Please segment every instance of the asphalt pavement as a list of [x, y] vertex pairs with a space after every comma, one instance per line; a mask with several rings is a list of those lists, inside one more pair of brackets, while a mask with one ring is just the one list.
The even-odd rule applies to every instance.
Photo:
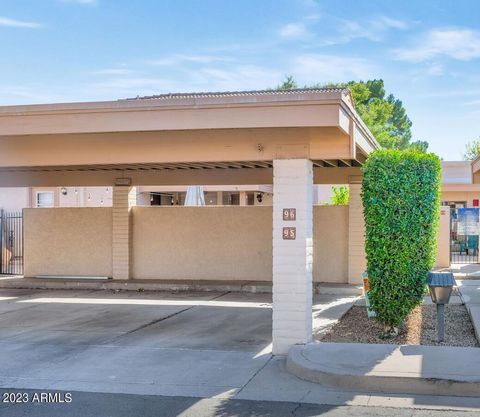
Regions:
[[[479, 417], [479, 412], [469, 411], [425, 410], [378, 407], [317, 405], [304, 403], [260, 401], [229, 399], [206, 399], [191, 397], [177, 397], [81, 392], [49, 391], [34, 390], [0, 389], [2, 401], [0, 405], [0, 416], [5, 417], [119, 417], [172, 417], [176, 416], [187, 417], [251, 417], [255, 416], [270, 417], [312, 417], [316, 416], [329, 417], [384, 417], [388, 416], [403, 417]], [[12, 402], [4, 402], [6, 398]]]

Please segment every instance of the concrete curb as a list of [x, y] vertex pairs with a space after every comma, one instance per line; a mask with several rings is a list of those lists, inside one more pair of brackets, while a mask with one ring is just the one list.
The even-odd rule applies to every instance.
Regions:
[[[467, 309], [470, 315], [471, 320], [477, 340], [480, 344], [480, 305], [467, 305]], [[479, 395], [480, 397], [480, 392]]]
[[[291, 348], [286, 359], [286, 369], [294, 375], [302, 379], [338, 389], [354, 391], [404, 394], [453, 396], [478, 397], [480, 392], [480, 371], [476, 377], [456, 375], [453, 373], [458, 369], [455, 362], [462, 361], [461, 351], [450, 364], [452, 368], [452, 374], [445, 378], [434, 377], [430, 375], [409, 375], [405, 372], [393, 373], [369, 371], [371, 372], [361, 372], [361, 369], [349, 366], [348, 361], [340, 353], [337, 364], [332, 364], [331, 355], [323, 361], [319, 360], [312, 361], [305, 353], [306, 348], [312, 349], [312, 345], [319, 347], [326, 343], [314, 343], [306, 345], [298, 345]], [[351, 353], [355, 358], [355, 345], [361, 344], [343, 344], [329, 343], [329, 345], [352, 345]], [[455, 348], [459, 349], [476, 349], [475, 355], [480, 355], [480, 350], [476, 348]], [[363, 355], [357, 354], [358, 360], [361, 361]], [[383, 345], [363, 345], [367, 348], [375, 346]], [[416, 346], [408, 346], [415, 350]], [[384, 362], [389, 358], [383, 358]], [[347, 365], [342, 367], [346, 361]]]

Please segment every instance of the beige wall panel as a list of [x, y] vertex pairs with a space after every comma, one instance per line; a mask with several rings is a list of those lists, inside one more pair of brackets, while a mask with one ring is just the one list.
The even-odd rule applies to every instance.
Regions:
[[365, 226], [363, 214], [363, 206], [361, 196], [361, 183], [350, 183], [350, 190], [349, 213], [349, 218], [348, 222], [349, 226], [348, 251], [348, 284], [362, 284], [362, 273], [366, 271], [367, 263], [365, 249]]
[[441, 196], [441, 202], [453, 202], [451, 201], [459, 202], [466, 202], [468, 207], [473, 207], [473, 199], [480, 199], [480, 191], [442, 191]]
[[[203, 208], [181, 207], [137, 207], [133, 207], [133, 278], [142, 279], [168, 279], [271, 280], [272, 270], [272, 207], [207, 207]], [[348, 273], [347, 257], [348, 243], [348, 206], [340, 207], [314, 207], [314, 282], [346, 282]]]
[[442, 184], [472, 184], [472, 161], [442, 161]]
[[142, 279], [188, 279], [211, 280], [271, 280], [272, 270], [272, 207], [142, 207], [133, 207], [133, 278]]
[[324, 128], [320, 131], [318, 128], [316, 131], [312, 131], [312, 137], [310, 145], [310, 159], [347, 159], [351, 157], [351, 142], [349, 136], [338, 129], [334, 128]]
[[[186, 130], [147, 132], [128, 132], [93, 134], [64, 134], [52, 135], [8, 136], [0, 137], [0, 167], [29, 166], [113, 164], [187, 162], [270, 160], [275, 159], [279, 147], [286, 145], [306, 145], [309, 152], [310, 159], [333, 158], [348, 158], [350, 145], [348, 136], [337, 128], [326, 128], [304, 127], [298, 128], [228, 129], [218, 129], [190, 131]], [[262, 145], [262, 150], [258, 151], [258, 145]]]
[[441, 267], [448, 268], [450, 265], [450, 208], [447, 206], [442, 206], [440, 209], [439, 229], [437, 241], [437, 246], [436, 267]]
[[34, 209], [24, 209], [24, 242], [25, 276], [30, 277], [38, 275], [112, 276], [112, 208], [56, 208], [44, 209], [36, 208]]
[[313, 281], [317, 282], [348, 283], [348, 226], [349, 206], [314, 206], [314, 221], [313, 225], [314, 233]]
[[[244, 207], [209, 207], [203, 208], [181, 207], [133, 207], [133, 278], [156, 279], [178, 279], [271, 280], [272, 268], [272, 207], [248, 206]], [[24, 210], [25, 234], [25, 275], [85, 275], [112, 276], [112, 208], [56, 208], [52, 209], [28, 209]], [[348, 206], [329, 207], [315, 206], [314, 211], [314, 257], [313, 274], [315, 282], [346, 282], [348, 274]]]
[[[339, 107], [338, 103], [326, 104], [303, 104], [272, 106], [266, 105], [258, 106], [251, 103], [244, 106], [223, 106], [208, 108], [202, 108], [198, 105], [194, 108], [163, 108], [155, 107], [155, 101], [150, 101], [154, 105], [147, 106], [142, 109], [111, 109], [96, 112], [94, 108], [81, 111], [59, 111], [54, 113], [34, 112], [25, 115], [9, 114], [7, 106], [0, 114], [0, 125], [3, 135], [41, 134], [46, 133], [78, 133], [124, 131], [176, 130], [180, 127], [184, 129], [254, 128], [304, 126], [338, 126], [340, 122]], [[119, 107], [130, 103], [121, 101], [114, 103]]]

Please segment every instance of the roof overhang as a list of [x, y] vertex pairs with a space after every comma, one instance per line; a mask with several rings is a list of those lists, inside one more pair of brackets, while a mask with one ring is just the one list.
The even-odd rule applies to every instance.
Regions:
[[270, 169], [273, 159], [306, 158], [313, 160], [315, 167], [337, 168], [342, 167], [354, 168], [360, 166], [369, 154], [380, 146], [356, 112], [348, 89], [301, 89], [303, 90], [218, 93], [174, 94], [135, 99], [101, 102], [52, 104], [0, 107], [0, 173], [8, 171], [8, 176], [14, 178], [16, 170], [22, 171], [18, 175], [23, 177], [42, 174], [51, 179], [55, 172], [96, 170], [105, 166], [112, 171], [121, 166], [134, 167], [131, 171], [150, 170], [165, 173], [165, 169], [182, 169], [209, 170], [213, 168], [248, 169]]
[[353, 136], [357, 146], [367, 153], [380, 147], [354, 109], [349, 90], [343, 89], [306, 89], [300, 90], [252, 92], [184, 94], [156, 96], [152, 98], [132, 99], [98, 102], [51, 104], [12, 106], [0, 106], [0, 136], [33, 135], [126, 132], [215, 129], [275, 128], [288, 127], [336, 127]]

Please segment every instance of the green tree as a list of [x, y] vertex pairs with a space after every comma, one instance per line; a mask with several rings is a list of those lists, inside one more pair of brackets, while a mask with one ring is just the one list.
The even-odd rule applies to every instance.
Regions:
[[428, 150], [429, 145], [427, 141], [418, 140], [410, 143], [409, 149], [420, 152], [426, 153]]
[[465, 148], [465, 152], [463, 156], [464, 160], [475, 160], [479, 155], [480, 157], [480, 138], [477, 138], [467, 143]]
[[331, 205], [348, 205], [349, 203], [349, 188], [346, 186], [342, 186], [338, 187], [334, 186], [332, 188], [333, 195], [330, 197], [331, 203]]
[[411, 138], [411, 129], [412, 123], [408, 116], [401, 100], [395, 98], [393, 94], [386, 95], [383, 80], [356, 81], [351, 81], [346, 83], [328, 84], [327, 87], [346, 87], [350, 88], [356, 108], [362, 119], [375, 137], [384, 148], [405, 149], [409, 147]]
[[[387, 95], [385, 89], [383, 80], [356, 81], [341, 83], [317, 84], [304, 87], [306, 88], [315, 88], [330, 87], [343, 88], [347, 87], [351, 90], [353, 99], [358, 112], [364, 122], [378, 141], [384, 148], [403, 149], [407, 149], [412, 146], [415, 150], [425, 151], [428, 147], [428, 143], [424, 141], [418, 141], [411, 143], [412, 136], [411, 131], [412, 123], [408, 116], [401, 100], [398, 99], [392, 94]], [[298, 87], [292, 76], [288, 76], [283, 83], [276, 88], [284, 90]]]
[[289, 76], [286, 76], [284, 81], [275, 88], [278, 90], [289, 90], [298, 88], [298, 86], [292, 75], [287, 75]]

